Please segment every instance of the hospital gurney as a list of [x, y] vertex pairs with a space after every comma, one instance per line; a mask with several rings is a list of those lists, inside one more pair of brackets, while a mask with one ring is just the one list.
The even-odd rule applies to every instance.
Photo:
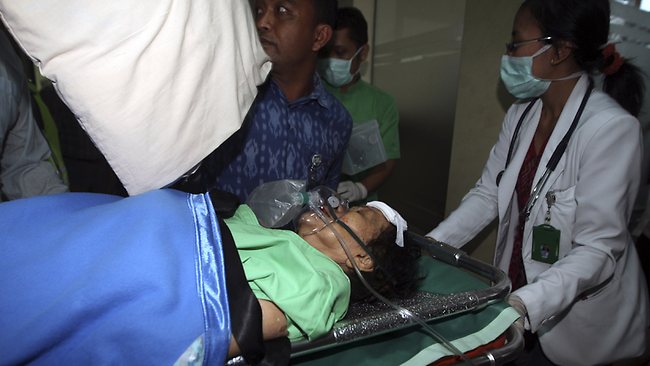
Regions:
[[[506, 341], [503, 346], [486, 352], [470, 360], [475, 365], [502, 364], [516, 358], [523, 348], [523, 336], [512, 324], [518, 315], [502, 301], [510, 292], [510, 281], [502, 271], [471, 257], [459, 250], [442, 243], [435, 242], [414, 233], [407, 233], [407, 244], [419, 246], [429, 257], [423, 256], [420, 264], [425, 276], [418, 293], [414, 298], [396, 302], [428, 322], [435, 330], [449, 340], [462, 352], [466, 352], [491, 341], [504, 332]], [[376, 365], [410, 364], [415, 365], [427, 364], [452, 353], [427, 334], [421, 331], [421, 327], [386, 304], [351, 304], [347, 316], [335, 325], [328, 334], [316, 340], [292, 343], [292, 365], [310, 366], [339, 364]], [[236, 357], [225, 363], [230, 366], [246, 365], [242, 357]]]

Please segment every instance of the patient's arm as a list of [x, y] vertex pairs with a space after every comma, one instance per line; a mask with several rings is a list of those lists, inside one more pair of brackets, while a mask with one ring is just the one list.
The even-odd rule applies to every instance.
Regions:
[[288, 336], [288, 328], [287, 319], [284, 313], [272, 302], [265, 300], [258, 300], [260, 304], [262, 312], [263, 338], [265, 340]]
[[[262, 311], [262, 315], [263, 339], [266, 340], [286, 336], [288, 335], [287, 327], [288, 327], [286, 316], [274, 303], [266, 300], [258, 300]], [[233, 357], [241, 353], [239, 346], [232, 335], [228, 353], [228, 357]]]

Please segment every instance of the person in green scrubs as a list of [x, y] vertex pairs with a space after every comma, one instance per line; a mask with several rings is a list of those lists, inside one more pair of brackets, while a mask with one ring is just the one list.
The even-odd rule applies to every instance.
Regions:
[[343, 197], [351, 202], [371, 201], [377, 199], [377, 191], [394, 170], [400, 155], [400, 146], [398, 126], [399, 116], [397, 107], [392, 96], [361, 79], [360, 72], [361, 65], [367, 58], [369, 52], [367, 22], [359, 9], [352, 7], [338, 8], [335, 32], [331, 44], [319, 62], [319, 73], [326, 81], [325, 88], [343, 104], [351, 115], [355, 126], [375, 120], [377, 121], [387, 158], [386, 162], [351, 176], [343, 176], [337, 190]]

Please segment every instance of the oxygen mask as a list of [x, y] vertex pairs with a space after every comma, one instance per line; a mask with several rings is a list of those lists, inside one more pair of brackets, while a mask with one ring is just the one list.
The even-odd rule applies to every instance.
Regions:
[[341, 198], [337, 192], [326, 186], [319, 186], [308, 192], [309, 200], [300, 213], [294, 220], [294, 225], [302, 236], [312, 235], [318, 233], [335, 222], [341, 217], [349, 212], [349, 204], [347, 200]]

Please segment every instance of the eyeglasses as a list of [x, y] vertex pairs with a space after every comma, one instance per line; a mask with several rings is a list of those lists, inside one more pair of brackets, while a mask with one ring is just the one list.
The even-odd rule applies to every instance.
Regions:
[[513, 41], [505, 44], [507, 52], [513, 52], [519, 47], [523, 45], [535, 42], [544, 42], [548, 44], [552, 41], [552, 37], [550, 36], [547, 36], [543, 37], [527, 40], [516, 42]]

